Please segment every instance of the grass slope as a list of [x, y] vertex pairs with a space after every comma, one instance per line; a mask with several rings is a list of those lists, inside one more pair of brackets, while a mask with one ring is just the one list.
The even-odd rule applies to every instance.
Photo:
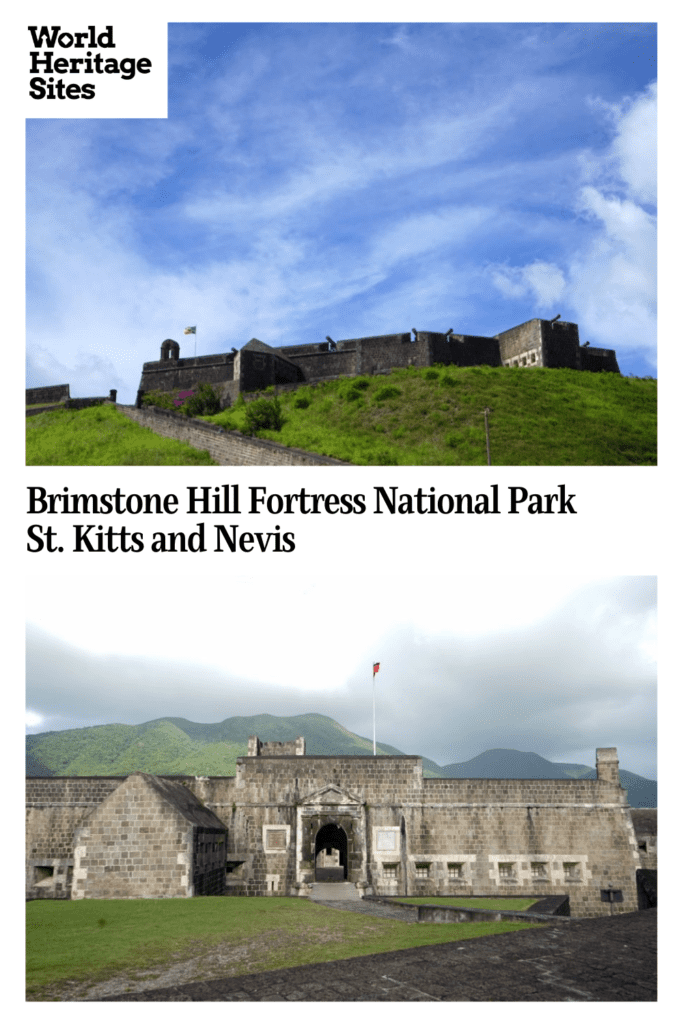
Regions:
[[[257, 735], [265, 741], [286, 741], [305, 735], [307, 753], [321, 755], [372, 755], [372, 741], [354, 734], [326, 715], [308, 714], [282, 718], [270, 715], [229, 718], [220, 723], [194, 723], [181, 718], [160, 719], [137, 726], [123, 725], [108, 725], [36, 734], [26, 737], [26, 776], [55, 776], [124, 775], [136, 770], [165, 775], [235, 775], [237, 757], [246, 755], [249, 735]], [[439, 775], [440, 767], [428, 759], [423, 759], [423, 770], [426, 777]], [[402, 754], [397, 749], [385, 744], [377, 744], [379, 755]]]
[[103, 405], [80, 410], [57, 409], [26, 419], [26, 465], [118, 465], [122, 466], [181, 465], [215, 465], [208, 453], [181, 442], [161, 437], [150, 430], [135, 423], [111, 406]]
[[[120, 900], [34, 901], [27, 905], [27, 992], [29, 999], [61, 998], [54, 990], [46, 991], [46, 985], [87, 980], [93, 982], [129, 972], [134, 974], [181, 959], [198, 958], [200, 966], [195, 980], [202, 980], [201, 958], [220, 945], [222, 957], [221, 976], [226, 977], [474, 938], [483, 935], [514, 931], [533, 926], [511, 922], [480, 922], [452, 924], [408, 924], [339, 911], [296, 898], [268, 897], [197, 898], [190, 900]], [[72, 998], [69, 987], [63, 998]]]
[[[285, 718], [269, 715], [230, 718], [221, 723], [201, 724], [178, 718], [160, 719], [137, 726], [123, 725], [108, 725], [30, 735], [26, 737], [27, 775], [87, 776], [92, 775], [124, 775], [136, 770], [165, 775], [235, 775], [237, 757], [246, 755], [249, 735], [258, 735], [262, 740], [279, 741], [292, 740], [301, 735], [305, 736], [307, 753], [321, 755], [372, 755], [372, 741], [354, 734], [325, 715], [309, 714]], [[402, 753], [392, 746], [377, 744], [378, 754], [389, 755]], [[438, 774], [439, 766], [427, 759], [424, 764], [425, 774]]]
[[[371, 755], [373, 741], [353, 733], [328, 716], [311, 713], [287, 717], [269, 715], [235, 716], [218, 723], [195, 723], [182, 718], [164, 718], [138, 725], [107, 725], [29, 735], [26, 739], [26, 775], [30, 777], [57, 776], [124, 775], [136, 770], [163, 775], [235, 775], [237, 757], [246, 755], [249, 735], [257, 735], [264, 741], [287, 741], [303, 735], [306, 740], [306, 752], [312, 755]], [[556, 764], [530, 752], [493, 748], [466, 762], [441, 766], [423, 756], [424, 777], [461, 778], [596, 778], [595, 769], [588, 766]], [[657, 807], [657, 783], [621, 769], [620, 782], [627, 789], [629, 802], [634, 807]], [[401, 751], [387, 744], [377, 743], [379, 755], [401, 755]]]
[[[27, 736], [27, 774], [29, 760], [48, 769], [49, 775], [62, 776], [127, 775], [136, 770], [161, 775], [235, 775], [236, 757], [247, 754], [247, 742], [196, 742], [168, 719], [138, 726], [108, 725]], [[43, 774], [39, 769], [35, 774]]]
[[[486, 465], [486, 447], [483, 408], [489, 408], [492, 465], [655, 465], [657, 381], [605, 373], [582, 373], [566, 370], [479, 367], [394, 370], [389, 376], [360, 377], [306, 386], [279, 396], [285, 422], [281, 431], [261, 431], [259, 436], [361, 465]], [[241, 404], [206, 419], [228, 429], [245, 430], [246, 405]]]

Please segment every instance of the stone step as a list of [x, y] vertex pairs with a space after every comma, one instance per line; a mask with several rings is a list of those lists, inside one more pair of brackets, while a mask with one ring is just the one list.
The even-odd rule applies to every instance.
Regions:
[[311, 900], [328, 901], [341, 901], [360, 900], [360, 893], [355, 884], [350, 882], [317, 882], [312, 884]]

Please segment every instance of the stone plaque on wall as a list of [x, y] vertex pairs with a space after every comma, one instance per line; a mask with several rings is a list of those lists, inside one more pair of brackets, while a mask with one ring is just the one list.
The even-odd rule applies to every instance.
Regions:
[[383, 852], [394, 852], [397, 848], [397, 832], [393, 830], [378, 830], [376, 834], [376, 850]]
[[267, 850], [282, 850], [286, 849], [286, 829], [267, 829]]

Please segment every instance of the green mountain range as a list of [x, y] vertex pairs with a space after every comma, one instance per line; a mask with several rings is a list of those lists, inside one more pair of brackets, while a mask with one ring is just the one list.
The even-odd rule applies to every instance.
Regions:
[[[317, 714], [283, 717], [265, 715], [234, 717], [215, 724], [194, 723], [182, 718], [164, 718], [138, 725], [114, 724], [35, 734], [26, 737], [26, 776], [31, 777], [69, 776], [124, 776], [136, 770], [159, 775], [235, 775], [237, 757], [246, 755], [248, 737], [254, 734], [267, 741], [287, 741], [304, 735], [308, 755], [372, 755], [372, 741], [351, 732], [329, 717]], [[553, 763], [536, 754], [504, 749], [489, 750], [466, 762], [442, 767], [423, 756], [424, 777], [464, 778], [596, 778], [595, 769], [584, 765]], [[657, 807], [657, 784], [628, 771], [620, 771], [621, 783], [628, 790], [630, 806]], [[401, 751], [387, 744], [377, 743], [377, 755], [400, 755]]]

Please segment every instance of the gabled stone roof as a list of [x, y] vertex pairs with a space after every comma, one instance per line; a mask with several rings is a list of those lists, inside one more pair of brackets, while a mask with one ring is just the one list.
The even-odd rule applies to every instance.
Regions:
[[195, 795], [187, 788], [178, 782], [140, 772], [134, 772], [130, 777], [137, 776], [141, 778], [191, 824], [201, 827], [218, 829], [225, 832], [226, 828], [225, 823], [220, 820], [213, 811], [205, 807]]
[[284, 355], [282, 349], [272, 347], [256, 338], [252, 338], [249, 342], [242, 346], [241, 351], [250, 351], [267, 353], [277, 357], [292, 365], [298, 365], [291, 360], [288, 356]]

